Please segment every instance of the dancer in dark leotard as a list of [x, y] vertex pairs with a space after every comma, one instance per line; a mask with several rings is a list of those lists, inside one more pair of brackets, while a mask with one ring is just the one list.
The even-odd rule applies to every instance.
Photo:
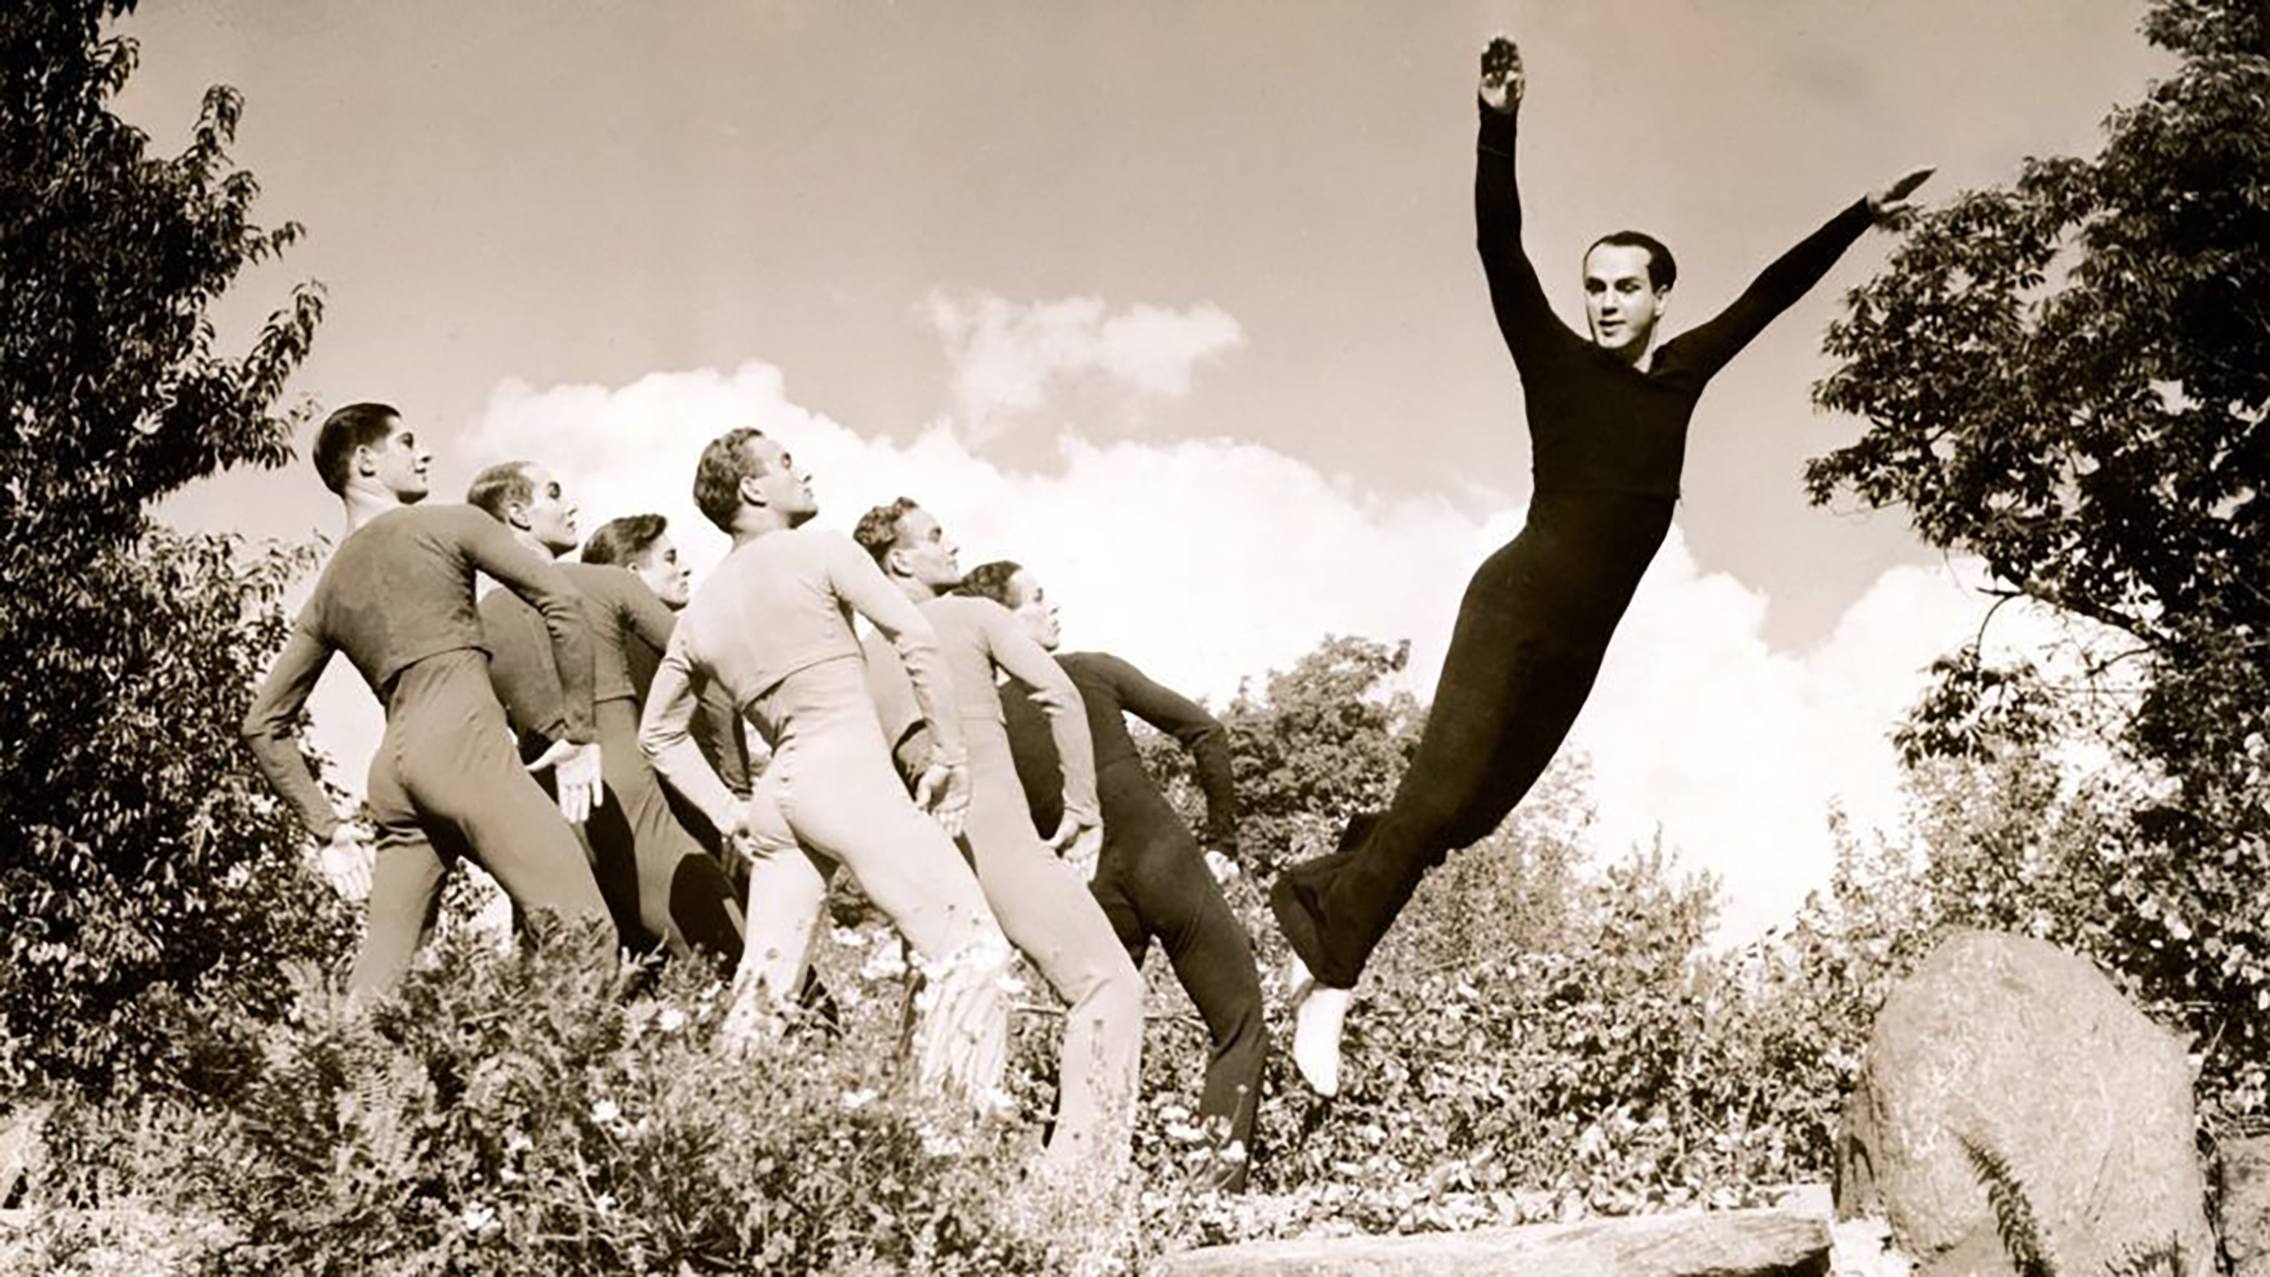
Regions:
[[[640, 708], [626, 660], [627, 648], [666, 646], [675, 622], [672, 612], [641, 578], [622, 568], [563, 561], [556, 564], [581, 597], [592, 630], [595, 656], [594, 710], [602, 748], [604, 785], [608, 799], [579, 830], [625, 943], [638, 950], [658, 941], [676, 955], [699, 949], [730, 968], [742, 957], [742, 927], [731, 884], [719, 865], [678, 822], [637, 741]], [[562, 710], [560, 688], [538, 613], [507, 590], [491, 590], [478, 608], [489, 646], [491, 681], [531, 764], [543, 759]], [[531, 462], [508, 462], [484, 468], [469, 488], [466, 501], [512, 529], [514, 537], [532, 550], [556, 558], [575, 546], [575, 509], [558, 476]]]
[[[548, 908], [575, 922], [605, 919], [608, 911], [568, 821], [582, 821], [603, 798], [598, 784], [604, 761], [594, 725], [592, 639], [578, 598], [558, 569], [517, 542], [484, 513], [466, 506], [411, 505], [425, 495], [427, 459], [391, 407], [358, 403], [331, 414], [319, 431], [314, 458], [328, 488], [342, 497], [348, 529], [243, 722], [242, 732], [271, 784], [334, 849], [349, 850], [362, 837], [353, 822], [338, 820], [292, 738], [296, 720], [334, 651], [345, 652], [386, 708], [386, 730], [371, 763], [367, 795], [377, 832], [369, 889], [369, 927], [349, 981], [356, 993], [385, 991], [400, 978], [433, 920], [443, 876], [457, 856], [471, 854], [523, 908]], [[508, 746], [504, 714], [491, 689], [473, 590], [476, 572], [488, 573], [540, 612], [559, 681], [558, 806], [546, 797]], [[593, 931], [590, 942], [611, 954], [612, 936]]]
[[1304, 1076], [1324, 1095], [1337, 1091], [1338, 1036], [1348, 994], [1370, 954], [1429, 867], [1492, 832], [1541, 774], [1585, 702], [1611, 636], [1672, 520], [1690, 417], [1706, 382], [1777, 315], [1804, 294], [1870, 224], [1894, 213], [1930, 170], [1918, 171], [1846, 208], [1772, 264], [1720, 315], [1649, 352], [1676, 272], [1668, 251], [1648, 236], [1622, 231], [1594, 243], [1583, 264], [1590, 341], [1557, 322], [1523, 248], [1513, 152], [1522, 80], [1518, 52], [1501, 36], [1483, 53], [1475, 201], [1478, 243], [1495, 315], [1520, 375], [1533, 447], [1534, 494], [1522, 532], [1483, 563], [1465, 590], [1422, 741], [1386, 813], [1351, 820], [1335, 852], [1288, 869], [1273, 885], [1270, 904], [1296, 957], [1292, 980], [1299, 1005], [1294, 1054]]
[[[1105, 837], [1089, 888], [1138, 969], [1155, 936], [1208, 1028], [1211, 1048], [1199, 1108], [1215, 1153], [1205, 1172], [1208, 1182], [1233, 1193], [1244, 1189], [1254, 1120], [1267, 1047], [1262, 993], [1250, 939], [1227, 903], [1217, 877], [1235, 874], [1236, 814], [1231, 760], [1225, 730], [1203, 707], [1154, 682], [1125, 660], [1101, 652], [1056, 654], [1056, 661], [1078, 690], [1089, 725]], [[1045, 715], [1025, 684], [1011, 678], [1001, 694], [1013, 756], [1037, 830], [1054, 830], [1062, 820], [1062, 767]], [[1205, 851], [1146, 771], [1125, 723], [1129, 712], [1177, 739], [1191, 753], [1206, 800]], [[1030, 568], [999, 560], [971, 570], [958, 592], [990, 598], [1011, 610], [1039, 646], [1054, 654], [1060, 638], [1056, 612]]]
[[[691, 575], [667, 531], [667, 518], [657, 513], [641, 513], [611, 519], [591, 533], [579, 555], [585, 564], [619, 566], [639, 577], [671, 612], [681, 611], [691, 598]], [[735, 795], [745, 800], [752, 790], [753, 756], [745, 725], [719, 686], [713, 683], [703, 690], [702, 708], [692, 723], [693, 739], [714, 771]], [[674, 815], [735, 880], [737, 891], [743, 887], [747, 861], [729, 847], [703, 814], [674, 790], [664, 787]], [[634, 634], [626, 636], [623, 651], [634, 700], [642, 709], [663, 652]]]

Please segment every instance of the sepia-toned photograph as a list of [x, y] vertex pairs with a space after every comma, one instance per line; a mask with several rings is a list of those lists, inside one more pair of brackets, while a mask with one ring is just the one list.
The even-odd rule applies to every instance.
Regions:
[[0, 33], [0, 1272], [34, 1274], [1029, 1274], [1329, 1277], [2270, 1277], [2270, 0], [1155, 0], [6, 0]]

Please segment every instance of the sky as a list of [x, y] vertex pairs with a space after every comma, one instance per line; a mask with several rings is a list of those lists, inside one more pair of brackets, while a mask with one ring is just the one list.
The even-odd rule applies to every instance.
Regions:
[[[725, 550], [686, 495], [699, 444], [735, 424], [774, 431], [813, 473], [829, 527], [903, 492], [936, 511], [971, 563], [1006, 556], [1032, 564], [1064, 608], [1067, 646], [1105, 648], [1216, 702], [1334, 632], [1413, 641], [1410, 690], [1428, 697], [1465, 576], [1519, 527], [1530, 484], [1520, 396], [1474, 262], [1471, 202], [1474, 62], [1493, 30], [1520, 41], [1529, 75], [1520, 158], [1528, 249], [1566, 321], [1581, 322], [1576, 262], [1593, 236], [1629, 225], [1668, 241], [1681, 262], [1665, 332], [1705, 319], [1769, 259], [1853, 199], [1915, 165], [1939, 166], [1923, 198], [2009, 181], [2024, 156], [2093, 152], [2101, 119], [2168, 66], [2139, 36], [2136, 0], [1605, 0], [1595, 3], [718, 3], [256, 3], [149, 4], [124, 22], [143, 58], [118, 107], [167, 150], [182, 144], [205, 85], [230, 82], [248, 98], [235, 157], [262, 181], [262, 214], [309, 230], [283, 261], [249, 271], [215, 318], [240, 345], [297, 280], [321, 280], [330, 309], [293, 391], [323, 410], [363, 398], [396, 403], [436, 450], [436, 494], [452, 500], [487, 462], [537, 456], [568, 480], [589, 525], [631, 510], [659, 509], [698, 570]], [[1598, 850], [1609, 855], [1655, 834], [1726, 881], [1734, 933], [1773, 923], [1826, 874], [1832, 801], [1865, 827], [1895, 819], [1897, 773], [1886, 736], [1931, 659], [1978, 628], [1977, 570], [1920, 544], [1900, 513], [1808, 505], [1802, 463], [1857, 436], [1860, 423], [1813, 413], [1807, 396], [1840, 295], [1881, 267], [1890, 239], [1872, 234], [1713, 383], [1693, 421], [1682, 506], [1571, 740], [1592, 757]], [[160, 509], [170, 522], [292, 540], [339, 533], [338, 509], [305, 463], [200, 482]], [[319, 737], [355, 784], [379, 715], [343, 661], [315, 698]], [[1996, 633], [2016, 645], [2044, 641], [2045, 623], [2022, 617]]]

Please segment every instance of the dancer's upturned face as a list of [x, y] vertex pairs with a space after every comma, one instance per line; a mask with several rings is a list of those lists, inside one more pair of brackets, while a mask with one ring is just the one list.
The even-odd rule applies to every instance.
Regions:
[[1018, 601], [1014, 614], [1034, 641], [1045, 650], [1055, 651], [1060, 643], [1060, 624], [1057, 610], [1030, 569], [1020, 569], [1009, 580], [1010, 596]]
[[760, 503], [780, 513], [790, 527], [800, 526], [817, 512], [817, 504], [808, 476], [796, 467], [790, 454], [776, 441], [767, 436], [750, 440], [752, 455], [762, 468], [762, 473], [744, 481], [744, 485], [754, 485]]
[[433, 456], [420, 446], [414, 433], [396, 418], [386, 438], [377, 446], [366, 449], [374, 477], [402, 504], [413, 504], [423, 499], [429, 492], [428, 470]]
[[641, 578], [665, 605], [674, 610], [683, 608], [690, 599], [690, 569], [680, 561], [677, 549], [667, 535], [660, 535], [651, 543], [644, 554], [627, 565]]
[[534, 492], [525, 512], [529, 531], [544, 548], [556, 556], [573, 549], [580, 539], [577, 530], [578, 509], [558, 477], [542, 466], [532, 465], [525, 468]]
[[936, 519], [926, 510], [916, 508], [899, 519], [899, 536], [892, 552], [900, 573], [940, 593], [960, 583], [962, 575], [958, 562], [958, 548], [945, 534]]
[[1587, 318], [1593, 342], [1609, 350], [1636, 355], [1646, 349], [1662, 313], [1668, 290], [1653, 287], [1650, 276], [1651, 253], [1636, 245], [1599, 244], [1585, 256], [1584, 281]]

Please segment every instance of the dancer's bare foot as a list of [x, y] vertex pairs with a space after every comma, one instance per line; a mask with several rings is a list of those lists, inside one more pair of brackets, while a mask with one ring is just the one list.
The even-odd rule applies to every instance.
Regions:
[[1481, 57], [1481, 77], [1478, 92], [1483, 101], [1495, 111], [1511, 114], [1518, 109], [1524, 92], [1525, 76], [1518, 48], [1510, 38], [1500, 34], [1492, 37]]

